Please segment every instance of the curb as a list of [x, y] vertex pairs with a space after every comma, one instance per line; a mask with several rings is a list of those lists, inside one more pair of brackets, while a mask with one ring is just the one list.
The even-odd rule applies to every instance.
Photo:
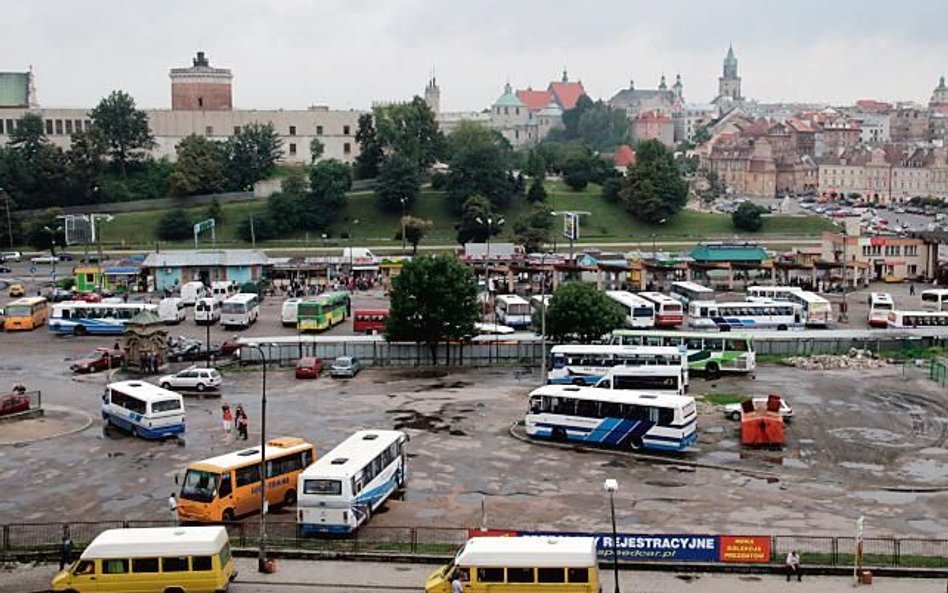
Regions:
[[46, 435], [28, 440], [9, 442], [0, 442], [0, 447], [15, 447], [53, 439], [78, 433], [87, 429], [92, 425], [94, 421], [92, 417], [85, 413], [74, 409], [60, 406], [53, 405], [51, 406], [44, 406], [44, 410], [53, 410], [66, 411], [80, 415], [85, 417], [85, 422], [81, 427], [68, 430], [58, 433], [50, 435]]

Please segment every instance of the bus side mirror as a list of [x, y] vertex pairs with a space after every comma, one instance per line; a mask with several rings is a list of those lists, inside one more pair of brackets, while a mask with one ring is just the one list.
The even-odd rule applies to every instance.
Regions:
[[179, 485], [179, 476], [178, 474], [174, 474], [174, 481], [176, 486]]

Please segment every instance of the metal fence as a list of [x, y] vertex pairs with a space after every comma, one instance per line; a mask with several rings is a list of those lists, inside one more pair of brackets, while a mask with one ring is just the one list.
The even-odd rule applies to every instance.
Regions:
[[[468, 530], [464, 528], [420, 527], [385, 527], [366, 525], [353, 535], [344, 537], [318, 538], [300, 535], [295, 522], [270, 520], [267, 524], [268, 547], [277, 550], [309, 550], [344, 553], [360, 552], [387, 553], [400, 555], [437, 556], [451, 557], [468, 538]], [[77, 551], [89, 544], [98, 534], [107, 529], [170, 526], [168, 521], [112, 521], [106, 522], [32, 523], [14, 523], [0, 526], [0, 557], [56, 555], [63, 535], [69, 534]], [[948, 539], [890, 538], [867, 538], [863, 540], [864, 565], [874, 567], [948, 568]], [[771, 535], [771, 562], [781, 564], [789, 551], [797, 550], [807, 565], [838, 566], [852, 566], [855, 554], [855, 540], [851, 537]], [[254, 548], [259, 540], [259, 523], [252, 520], [226, 524], [232, 545], [239, 548]]]
[[929, 364], [929, 378], [941, 386], [948, 388], [948, 360], [944, 359], [932, 359]]

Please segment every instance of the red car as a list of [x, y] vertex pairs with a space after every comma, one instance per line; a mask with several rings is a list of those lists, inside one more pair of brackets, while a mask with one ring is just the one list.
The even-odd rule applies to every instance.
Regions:
[[321, 372], [323, 367], [323, 362], [321, 358], [317, 357], [302, 357], [297, 363], [295, 371], [295, 375], [297, 379], [304, 379], [317, 378]]
[[28, 411], [30, 406], [30, 401], [29, 396], [20, 394], [10, 394], [0, 398], [0, 416], [5, 415]]
[[119, 350], [113, 350], [106, 348], [99, 348], [85, 356], [73, 360], [70, 369], [75, 373], [90, 373], [120, 367], [124, 361], [124, 353]]
[[74, 296], [74, 300], [79, 301], [90, 303], [97, 303], [102, 301], [102, 297], [96, 293], [88, 292], [78, 293]]

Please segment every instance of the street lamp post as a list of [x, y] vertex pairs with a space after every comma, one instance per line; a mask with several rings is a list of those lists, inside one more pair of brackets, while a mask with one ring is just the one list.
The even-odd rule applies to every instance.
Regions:
[[407, 197], [401, 197], [400, 200], [402, 207], [401, 231], [402, 243], [402, 250], [404, 254], [406, 247], [406, 220], [405, 222], [406, 214], [406, 205]]
[[490, 289], [489, 279], [490, 269], [490, 254], [491, 238], [494, 228], [498, 228], [504, 224], [505, 221], [502, 217], [496, 220], [491, 217], [487, 217], [486, 220], [476, 217], [476, 222], [486, 226], [488, 231], [486, 243], [487, 243], [485, 270], [485, 284], [491, 296], [492, 302], [492, 313], [494, 325], [496, 326], [496, 314], [495, 303], [493, 293]]
[[609, 494], [613, 539], [612, 537], [613, 557], [614, 581], [615, 581], [614, 590], [615, 593], [620, 593], [618, 566], [617, 543], [617, 535], [616, 518], [614, 500], [614, 494], [618, 488], [617, 480], [613, 479], [606, 479], [604, 483], [604, 488]]
[[357, 225], [359, 223], [359, 219], [353, 219], [348, 226], [349, 250], [349, 280], [350, 290], [353, 290], [355, 286], [354, 271], [353, 267], [354, 263], [353, 254], [353, 238], [352, 231], [353, 225]]
[[540, 295], [541, 317], [541, 345], [540, 368], [540, 380], [543, 381], [546, 368], [546, 282], [545, 259], [550, 254], [545, 252], [541, 256], [541, 260], [540, 264], [541, 270], [541, 291]]
[[266, 550], [266, 512], [267, 508], [266, 493], [267, 488], [266, 479], [266, 409], [267, 402], [266, 395], [266, 382], [267, 356], [261, 345], [256, 343], [249, 343], [244, 346], [255, 349], [259, 352], [262, 360], [262, 379], [261, 408], [260, 475], [261, 479], [260, 500], [260, 518], [259, 539], [258, 572], [270, 572], [267, 565]]
[[0, 193], [3, 193], [4, 198], [4, 202], [6, 210], [7, 224], [7, 230], [8, 234], [9, 246], [11, 249], [14, 247], [12, 231], [12, 221], [10, 209], [10, 199], [9, 195], [4, 188], [0, 187]]

